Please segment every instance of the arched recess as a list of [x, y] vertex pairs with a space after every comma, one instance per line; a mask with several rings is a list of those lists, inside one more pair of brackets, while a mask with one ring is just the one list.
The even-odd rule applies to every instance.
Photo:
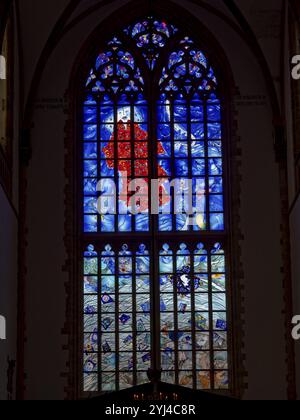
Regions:
[[[68, 19], [79, 4], [81, 0], [70, 0], [64, 12], [63, 19], [59, 19], [52, 33], [38, 62], [32, 82], [30, 93], [28, 97], [23, 127], [26, 131], [22, 135], [21, 143], [25, 153], [24, 166], [21, 178], [22, 186], [21, 190], [22, 214], [22, 220], [20, 224], [20, 243], [25, 244], [27, 235], [24, 210], [26, 206], [26, 193], [27, 165], [30, 157], [28, 152], [30, 148], [30, 129], [33, 116], [33, 103], [38, 91], [38, 86], [50, 56], [64, 36], [84, 19], [89, 17], [93, 13], [100, 12], [102, 7], [112, 2], [105, 0], [97, 3], [73, 20], [67, 25]], [[282, 188], [282, 226], [288, 226], [287, 217], [288, 204], [285, 193], [287, 183], [285, 167], [286, 165], [285, 156], [284, 127], [278, 115], [279, 105], [273, 101], [276, 97], [274, 83], [270, 72], [265, 64], [259, 59], [263, 54], [262, 49], [258, 55], [254, 39], [245, 28], [242, 21], [236, 12], [236, 23], [226, 14], [218, 11], [214, 6], [200, 0], [192, 0], [193, 3], [206, 10], [226, 22], [229, 28], [241, 37], [249, 49], [254, 52], [257, 60], [264, 73], [264, 79], [273, 93], [271, 93], [274, 122], [276, 129], [276, 138], [281, 149], [280, 177]], [[291, 297], [289, 261], [283, 270], [285, 276], [284, 285], [286, 293], [286, 311], [287, 351], [289, 367], [289, 378], [290, 384], [289, 395], [294, 395], [294, 369], [293, 364], [294, 358], [292, 349], [293, 345], [290, 338], [290, 318]], [[26, 251], [25, 245], [20, 253], [20, 287], [23, 291], [26, 277]], [[18, 359], [19, 373], [20, 395], [22, 397], [24, 380], [24, 369], [23, 365], [24, 349], [22, 348]], [[232, 187], [235, 192], [236, 202], [239, 206], [239, 194], [238, 165], [233, 164], [231, 168], [234, 178]], [[282, 252], [285, 257], [285, 261], [289, 260], [289, 237], [287, 229], [283, 228]], [[24, 316], [22, 307], [24, 293], [20, 293], [21, 299], [20, 308], [22, 324], [20, 328], [20, 342], [22, 347], [24, 342]], [[238, 162], [238, 152], [236, 148], [237, 142], [232, 137], [232, 156], [234, 161]], [[76, 395], [71, 389], [77, 384], [69, 381], [68, 395]], [[172, 14], [174, 4], [170, 2], [168, 11], [166, 2], [166, 11]], [[241, 237], [237, 234], [236, 249], [236, 254], [239, 254], [238, 241]], [[66, 164], [69, 165], [73, 158], [71, 156], [66, 158]], [[71, 122], [67, 133], [73, 133], [73, 126]], [[236, 3], [224, 0], [226, 7]], [[136, 3], [138, 11], [143, 1]], [[67, 171], [68, 177], [72, 170], [71, 165]], [[238, 221], [238, 206], [235, 217]], [[68, 377], [75, 378], [70, 375], [67, 367]], [[176, 8], [181, 14], [182, 8]], [[237, 278], [242, 278], [242, 274], [238, 274]], [[76, 227], [70, 231], [75, 233]], [[67, 263], [68, 272], [71, 269]], [[73, 223], [70, 219], [68, 225]], [[76, 362], [72, 361], [71, 367]], [[73, 84], [71, 83], [71, 93]]]
[[[65, 240], [68, 256], [65, 269], [69, 274], [69, 281], [67, 285], [68, 299], [66, 326], [64, 331], [69, 341], [68, 349], [69, 353], [68, 385], [67, 392], [69, 398], [78, 398], [82, 393], [82, 351], [81, 340], [83, 335], [82, 324], [82, 301], [81, 292], [79, 286], [82, 276], [82, 263], [83, 247], [79, 240], [83, 237], [80, 227], [82, 223], [80, 170], [81, 166], [80, 145], [80, 140], [79, 136], [81, 123], [78, 119], [81, 112], [81, 88], [86, 82], [86, 77], [94, 63], [100, 49], [105, 47], [105, 41], [109, 41], [115, 34], [121, 34], [122, 30], [136, 21], [150, 15], [163, 18], [167, 17], [169, 22], [180, 28], [185, 28], [186, 21], [190, 21], [189, 30], [183, 32], [192, 37], [197, 47], [202, 49], [217, 72], [217, 78], [222, 81], [221, 86], [221, 95], [223, 107], [223, 114], [225, 149], [225, 176], [228, 181], [226, 187], [226, 208], [233, 210], [228, 213], [228, 238], [227, 245], [229, 277], [228, 296], [230, 310], [229, 317], [231, 332], [229, 337], [231, 375], [231, 393], [239, 397], [243, 393], [244, 385], [244, 377], [242, 348], [241, 291], [241, 263], [239, 259], [239, 243], [241, 236], [239, 225], [239, 182], [238, 178], [239, 166], [239, 154], [235, 139], [234, 112], [232, 108], [232, 99], [235, 87], [229, 64], [224, 53], [217, 42], [204, 25], [180, 7], [171, 5], [167, 2], [157, 5], [150, 10], [147, 2], [140, 4], [134, 2], [112, 15], [97, 28], [86, 42], [81, 50], [74, 66], [68, 93], [71, 99], [70, 116], [67, 129], [66, 144], [66, 175], [69, 183], [66, 189], [66, 233]], [[138, 64], [143, 71], [145, 65], [141, 60], [137, 59]], [[110, 32], [111, 22], [114, 22], [114, 32]], [[98, 40], [105, 40], [100, 45]], [[161, 61], [165, 58], [162, 53]]]

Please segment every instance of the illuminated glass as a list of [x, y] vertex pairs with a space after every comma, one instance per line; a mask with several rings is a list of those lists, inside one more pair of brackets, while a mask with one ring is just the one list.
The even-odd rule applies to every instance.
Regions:
[[[111, 40], [98, 56], [86, 82], [81, 116], [82, 120], [81, 134], [82, 158], [84, 257], [83, 271], [84, 331], [83, 370], [85, 392], [111, 392], [128, 388], [148, 382], [148, 368], [162, 369], [162, 381], [201, 390], [225, 390], [230, 388], [228, 355], [229, 327], [227, 299], [227, 287], [228, 277], [225, 248], [227, 232], [224, 203], [224, 173], [223, 102], [220, 95], [219, 84], [208, 58], [189, 37], [184, 38], [177, 28], [161, 19], [149, 18], [136, 22]], [[159, 214], [150, 214], [150, 199], [157, 201]], [[152, 179], [159, 180], [158, 196], [154, 195], [151, 184]], [[156, 65], [165, 56], [164, 66]], [[211, 241], [211, 233], [218, 239]]]

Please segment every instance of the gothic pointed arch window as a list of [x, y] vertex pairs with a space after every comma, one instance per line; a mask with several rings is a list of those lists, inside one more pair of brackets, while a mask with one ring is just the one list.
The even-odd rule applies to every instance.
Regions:
[[228, 275], [226, 246], [228, 233], [227, 218], [224, 209], [224, 130], [220, 83], [207, 55], [193, 39], [171, 24], [161, 19], [148, 17], [113, 36], [96, 58], [94, 66], [87, 77], [81, 115], [83, 212], [82, 221], [84, 255], [83, 274], [84, 326], [83, 349], [83, 392], [113, 392], [148, 382], [148, 369], [162, 370], [162, 381], [201, 390], [226, 390], [230, 388], [230, 371], [228, 346], [227, 293]]

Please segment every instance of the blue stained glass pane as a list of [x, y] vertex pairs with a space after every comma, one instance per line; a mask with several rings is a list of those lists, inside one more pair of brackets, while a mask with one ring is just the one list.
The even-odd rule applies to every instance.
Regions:
[[97, 330], [97, 320], [98, 316], [96, 315], [85, 315], [84, 318], [84, 331], [93, 333], [92, 332]]
[[167, 124], [162, 124], [158, 125], [158, 140], [163, 141], [170, 141], [171, 139], [171, 126]]
[[106, 293], [111, 294], [115, 293], [115, 277], [113, 276], [102, 276], [101, 281], [101, 291], [104, 295]]
[[84, 213], [87, 214], [97, 214], [97, 199], [95, 198], [89, 197], [85, 197], [84, 200]]
[[149, 255], [149, 251], [147, 249], [146, 245], [142, 244], [139, 247], [138, 252], [137, 250], [136, 255], [142, 256]]
[[174, 136], [175, 140], [187, 140], [187, 134], [188, 136], [187, 129], [187, 125], [185, 124], [175, 124], [174, 131]]
[[100, 132], [101, 140], [103, 141], [107, 141], [111, 140], [112, 137], [114, 133], [114, 125], [110, 125], [108, 124], [106, 125], [101, 125]]
[[97, 372], [98, 370], [98, 356], [99, 355], [95, 354], [84, 355], [84, 372], [90, 373], [91, 372]]
[[202, 141], [193, 141], [191, 146], [192, 156], [192, 157], [197, 158], [205, 157], [205, 143]]
[[84, 122], [87, 123], [91, 124], [92, 123], [96, 123], [97, 121], [97, 108], [95, 107], [84, 107]]
[[217, 123], [207, 124], [208, 132], [208, 138], [211, 139], [222, 139], [222, 135], [221, 124]]
[[123, 107], [118, 107], [117, 114], [117, 119], [118, 123], [122, 121], [127, 123], [127, 122], [132, 120], [131, 116], [131, 112], [132, 108], [129, 106], [121, 106]]
[[132, 55], [128, 52], [119, 51], [118, 56], [120, 57], [120, 61], [124, 64], [126, 64], [133, 69], [134, 69], [134, 59]]
[[96, 196], [97, 194], [97, 179], [84, 179], [84, 194], [88, 196]]
[[86, 125], [86, 123], [83, 127], [83, 133], [85, 142], [86, 141], [93, 141], [97, 140], [97, 125]]
[[115, 172], [114, 169], [113, 164], [114, 166], [114, 161], [110, 161], [102, 160], [100, 163], [101, 176], [104, 177], [113, 177]]
[[148, 295], [139, 295], [137, 298], [137, 302], [139, 306], [139, 311], [145, 313], [143, 314], [147, 314], [150, 313], [151, 309], [151, 304]]
[[148, 108], [146, 107], [139, 106], [135, 106], [134, 109], [134, 118], [135, 122], [140, 123], [147, 122], [148, 120]]
[[175, 158], [182, 158], [188, 157], [188, 143], [186, 142], [176, 142], [174, 146], [174, 154]]
[[209, 142], [208, 145], [208, 156], [210, 157], [214, 157], [219, 158], [217, 157], [222, 157], [222, 143], [217, 141], [213, 142]]
[[208, 100], [208, 104], [212, 104], [217, 105], [215, 104], [220, 104], [220, 101], [217, 96], [216, 93], [211, 93]]
[[135, 218], [135, 227], [137, 232], [144, 232], [149, 231], [149, 216], [146, 214], [137, 214]]
[[97, 167], [98, 169], [97, 161], [84, 161], [84, 171], [83, 176], [86, 178], [92, 178], [97, 177]]
[[198, 178], [193, 180], [193, 194], [205, 194], [206, 190], [206, 183], [205, 178]]
[[171, 143], [158, 143], [158, 157], [169, 158], [171, 158], [172, 154], [172, 150]]
[[101, 215], [101, 231], [104, 232], [115, 232], [115, 216], [113, 215]]
[[196, 325], [196, 329], [202, 331], [208, 331], [210, 326], [209, 315], [208, 313], [203, 313], [203, 312], [201, 313], [196, 313], [195, 316]]
[[217, 213], [215, 214], [211, 214], [210, 216], [210, 220], [211, 230], [217, 231], [221, 231], [224, 230], [224, 217], [223, 213], [217, 214]]
[[98, 277], [92, 276], [85, 276], [84, 279], [84, 292], [85, 294], [89, 294], [98, 293]]
[[97, 216], [84, 216], [84, 230], [86, 233], [97, 232]]
[[96, 106], [96, 102], [93, 97], [92, 95], [88, 95], [86, 101], [85, 100], [84, 105], [91, 106]]
[[170, 215], [159, 215], [159, 230], [162, 232], [169, 232], [173, 230], [172, 221], [172, 216]]
[[181, 215], [177, 215], [176, 218], [176, 230], [179, 231], [188, 231], [189, 229], [190, 217], [187, 215], [183, 214]]
[[170, 55], [169, 62], [169, 69], [170, 69], [175, 65], [181, 62], [183, 58], [184, 54], [182, 51], [178, 51], [180, 52], [175, 52]]
[[113, 295], [105, 294], [101, 296], [101, 312], [104, 313], [114, 313], [115, 311], [115, 296]]
[[[190, 255], [190, 252], [185, 243], [184, 243], [180, 245], [180, 249], [178, 250], [177, 255], [181, 257], [177, 257], [177, 270], [181, 270], [185, 267], [190, 265], [190, 258], [188, 258], [186, 257]], [[183, 256], [185, 257], [182, 257]]]
[[210, 197], [210, 211], [213, 212], [223, 212], [223, 196], [221, 195], [213, 195], [211, 196]]
[[97, 153], [97, 143], [85, 143], [83, 147], [84, 147], [84, 158], [87, 159], [97, 159], [98, 154]]
[[118, 217], [118, 221], [119, 231], [122, 232], [131, 232], [132, 230], [132, 215], [122, 215]]
[[215, 255], [224, 255], [224, 252], [220, 243], [216, 243], [214, 246], [214, 247], [211, 252], [213, 256], [212, 260], [220, 262], [221, 260], [223, 261], [223, 265], [225, 264], [224, 259], [224, 257], [215, 257]]
[[119, 100], [119, 105], [130, 105], [130, 100], [129, 102], [128, 95], [126, 94], [122, 94]]
[[119, 292], [122, 293], [132, 293], [132, 282], [133, 284], [132, 276], [120, 276], [119, 279]]
[[101, 122], [104, 123], [113, 123], [114, 121], [114, 108], [112, 107], [101, 107], [100, 118]]
[[[95, 251], [95, 247], [93, 245], [89, 245], [84, 253], [84, 256], [88, 258], [91, 257], [97, 257], [98, 255], [99, 254]], [[85, 274], [87, 274], [86, 272]]]
[[168, 106], [158, 106], [158, 122], [161, 123], [170, 123], [171, 120], [170, 115], [170, 107]]
[[97, 296], [85, 296], [84, 299], [84, 313], [87, 314], [94, 314], [98, 312], [98, 307]]
[[107, 256], [107, 257], [101, 259], [101, 271], [102, 275], [114, 275], [116, 270], [116, 264], [115, 259], [116, 258]]
[[177, 176], [188, 176], [189, 174], [188, 160], [182, 159], [177, 159], [175, 162], [176, 177]]
[[193, 61], [197, 63], [206, 68], [208, 67], [207, 59], [204, 54], [200, 51], [192, 51], [191, 54], [192, 58], [193, 56]]
[[209, 175], [218, 176], [218, 175], [222, 175], [223, 171], [223, 164], [222, 159], [209, 159]]
[[108, 332], [116, 330], [115, 329], [115, 320], [113, 315], [106, 315], [104, 316], [101, 322], [101, 327], [103, 330], [104, 331]]
[[173, 257], [171, 256], [165, 255], [167, 256], [161, 256], [160, 259], [160, 273], [162, 274], [166, 273], [167, 274], [173, 273]]
[[208, 119], [209, 121], [213, 121], [217, 122], [221, 121], [221, 106], [219, 105], [208, 105], [207, 114], [208, 112]]
[[203, 159], [193, 159], [192, 163], [193, 175], [196, 176], [204, 176], [206, 173], [206, 167], [205, 160]]
[[158, 163], [158, 168], [159, 176], [171, 176], [171, 164], [170, 160], [159, 160]]
[[203, 122], [204, 120], [204, 107], [200, 105], [196, 106], [191, 106], [191, 121], [192, 123], [197, 122]]
[[214, 293], [213, 296], [213, 310], [216, 311], [226, 311], [226, 294], [222, 293]]
[[147, 101], [144, 98], [143, 94], [139, 93], [141, 94], [138, 94], [138, 97], [136, 101], [136, 105], [147, 105]]
[[145, 292], [149, 293], [150, 291], [150, 277], [148, 276], [144, 276], [138, 276], [136, 280], [137, 288], [137, 293], [141, 292]]
[[216, 274], [212, 275], [212, 290], [218, 292], [225, 292], [226, 290], [226, 275], [224, 274]]
[[227, 316], [226, 312], [215, 312], [217, 313], [213, 313], [213, 326], [215, 330], [227, 331]]
[[215, 177], [209, 179], [210, 193], [214, 193], [218, 194], [219, 193], [223, 193], [223, 181], [222, 177]]
[[177, 122], [187, 122], [187, 109], [186, 105], [175, 105], [174, 108], [174, 121]]
[[196, 124], [194, 123], [192, 124], [191, 125], [192, 139], [196, 139], [201, 140], [205, 138], [205, 128], [204, 124], [198, 123], [200, 124]]
[[209, 309], [209, 303], [208, 294], [206, 293], [200, 293], [202, 294], [197, 293], [195, 296], [195, 304], [198, 311], [208, 311]]
[[198, 195], [193, 197], [193, 205], [196, 210], [197, 213], [205, 213], [206, 207], [206, 197], [207, 196], [198, 194]]
[[97, 58], [96, 63], [96, 67], [97, 69], [103, 65], [109, 63], [110, 61], [111, 54], [110, 52], [108, 53], [101, 53]]
[[85, 258], [84, 261], [84, 274], [87, 275], [91, 275], [93, 276], [98, 274], [98, 258]]
[[119, 295], [119, 305], [122, 309], [122, 311], [127, 313], [132, 311], [133, 310], [132, 299], [132, 295]]
[[191, 206], [190, 205], [189, 201], [189, 196], [187, 195], [185, 196], [180, 194], [176, 196], [174, 202], [175, 202], [174, 207], [175, 213], [179, 214], [182, 213], [187, 213]]
[[[114, 354], [108, 353], [103, 356], [102, 365], [102, 370], [108, 372], [115, 371], [116, 367], [116, 355]], [[110, 378], [111, 380], [111, 377]]]

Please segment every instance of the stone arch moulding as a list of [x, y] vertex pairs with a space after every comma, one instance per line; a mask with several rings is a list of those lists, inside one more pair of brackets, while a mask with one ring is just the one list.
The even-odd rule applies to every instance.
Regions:
[[[69, 353], [67, 368], [61, 375], [68, 381], [65, 390], [67, 399], [79, 399], [82, 395], [80, 387], [81, 383], [80, 348], [81, 322], [80, 297], [78, 285], [81, 255], [79, 243], [80, 234], [78, 230], [80, 211], [77, 198], [81, 196], [77, 183], [79, 169], [78, 148], [78, 125], [77, 118], [79, 107], [78, 100], [80, 88], [84, 86], [83, 80], [105, 40], [109, 40], [113, 35], [135, 20], [150, 14], [162, 16], [179, 27], [184, 27], [188, 19], [191, 30], [186, 31], [188, 35], [192, 34], [193, 38], [209, 57], [219, 71], [218, 77], [223, 81], [224, 88], [222, 94], [225, 99], [225, 138], [228, 144], [227, 178], [232, 180], [229, 186], [230, 191], [228, 195], [230, 202], [228, 207], [232, 209], [230, 224], [231, 250], [230, 255], [237, 258], [230, 258], [230, 278], [234, 280], [235, 287], [230, 283], [229, 303], [232, 310], [230, 318], [235, 337], [231, 337], [232, 369], [234, 373], [232, 378], [233, 388], [232, 392], [237, 397], [241, 397], [246, 386], [245, 379], [243, 345], [242, 297], [243, 283], [243, 270], [241, 266], [240, 256], [241, 252], [240, 243], [243, 238], [240, 228], [239, 206], [240, 200], [240, 179], [239, 175], [240, 155], [239, 140], [237, 136], [237, 126], [234, 118], [233, 99], [235, 91], [235, 85], [229, 62], [219, 44], [204, 25], [180, 6], [168, 1], [157, 3], [149, 11], [149, 2], [134, 1], [109, 16], [87, 39], [76, 58], [66, 99], [69, 104], [66, 127], [65, 146], [65, 174], [66, 178], [65, 199], [65, 243], [67, 254], [67, 259], [63, 268], [68, 274], [68, 280], [66, 284], [67, 301], [66, 316], [66, 322], [63, 331], [67, 338], [67, 344], [63, 349]], [[114, 22], [114, 33], [111, 32], [111, 22]]]
[[[92, 14], [100, 11], [104, 7], [112, 4], [115, 0], [102, 0], [84, 10], [72, 19], [72, 17], [82, 0], [70, 0], [55, 24], [51, 33], [42, 51], [38, 60], [30, 86], [29, 93], [26, 102], [23, 121], [23, 128], [30, 131], [33, 109], [32, 105], [42, 76], [46, 65], [51, 55], [62, 38], [86, 18]], [[255, 54], [263, 73], [267, 85], [269, 90], [274, 116], [274, 121], [278, 121], [280, 115], [280, 109], [275, 86], [272, 75], [259, 44], [250, 26], [239, 8], [233, 0], [221, 0], [232, 15], [234, 19], [232, 19], [222, 11], [202, 0], [190, 0], [190, 2], [195, 4], [222, 20], [234, 31], [238, 34]], [[150, 5], [156, 8], [160, 0], [141, 0], [137, 6], [139, 10], [147, 8], [149, 10]], [[169, 0], [164, 3], [169, 3], [171, 7], [170, 10], [179, 6]], [[24, 136], [25, 141], [24, 148], [31, 148], [26, 136]], [[131, 7], [129, 2], [126, 8]]]

